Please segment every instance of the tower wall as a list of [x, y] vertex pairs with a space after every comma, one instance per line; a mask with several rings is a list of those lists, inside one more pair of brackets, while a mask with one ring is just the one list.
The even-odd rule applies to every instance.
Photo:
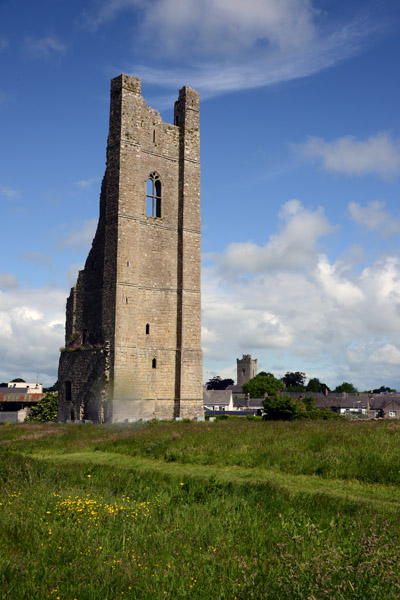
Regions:
[[252, 359], [250, 355], [243, 355], [241, 359], [237, 359], [237, 385], [241, 386], [257, 375], [257, 359]]
[[[175, 109], [175, 125], [164, 123], [158, 112], [147, 106], [141, 95], [140, 80], [122, 74], [111, 82], [111, 100], [106, 172], [101, 199], [99, 225], [88, 260], [67, 303], [67, 336], [76, 331], [81, 337], [88, 323], [96, 331], [99, 345], [109, 344], [107, 351], [108, 372], [104, 378], [103, 391], [89, 389], [80, 392], [81, 396], [95, 394], [99, 401], [107, 404], [105, 420], [119, 421], [144, 418], [201, 417], [203, 413], [202, 398], [202, 355], [200, 341], [201, 316], [200, 283], [200, 172], [199, 149], [199, 97], [196, 91], [186, 87], [181, 90]], [[148, 181], [153, 173], [161, 185], [161, 212], [149, 214], [147, 203]], [[60, 368], [64, 382], [75, 377], [78, 361], [70, 359], [67, 352], [62, 354]], [[65, 393], [61, 391], [60, 404], [66, 403]]]

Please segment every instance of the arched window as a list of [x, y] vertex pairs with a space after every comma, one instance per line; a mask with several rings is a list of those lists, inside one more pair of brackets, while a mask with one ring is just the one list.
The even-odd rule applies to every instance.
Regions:
[[149, 335], [150, 331], [150, 326], [147, 322], [146, 327], [146, 335]]
[[146, 202], [146, 215], [161, 218], [161, 182], [158, 174], [154, 172], [149, 176], [147, 181]]
[[152, 368], [155, 369], [157, 368], [157, 362], [156, 358], [153, 358], [152, 361]]

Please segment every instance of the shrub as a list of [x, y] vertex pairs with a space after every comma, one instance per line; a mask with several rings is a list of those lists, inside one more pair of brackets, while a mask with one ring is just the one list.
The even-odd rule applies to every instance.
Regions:
[[306, 417], [306, 409], [303, 403], [285, 395], [281, 396], [271, 396], [265, 399], [263, 403], [265, 414], [265, 420], [293, 420], [297, 418]]
[[36, 406], [32, 408], [30, 413], [24, 422], [40, 422], [55, 421], [57, 417], [58, 394], [53, 392], [48, 392], [37, 404]]

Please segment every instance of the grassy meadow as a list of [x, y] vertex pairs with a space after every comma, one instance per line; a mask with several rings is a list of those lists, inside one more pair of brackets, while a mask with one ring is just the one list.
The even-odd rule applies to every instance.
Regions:
[[236, 599], [398, 599], [400, 595], [400, 422], [262, 422], [243, 419], [210, 423], [158, 422], [120, 426], [73, 425], [4, 425], [0, 427], [0, 597], [7, 599], [103, 600], [151, 598]]

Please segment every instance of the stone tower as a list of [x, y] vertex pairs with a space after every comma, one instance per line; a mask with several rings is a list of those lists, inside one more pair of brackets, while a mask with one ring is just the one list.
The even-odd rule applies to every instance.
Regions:
[[252, 359], [250, 354], [242, 355], [242, 359], [237, 359], [237, 385], [241, 386], [257, 375], [257, 359]]
[[203, 416], [202, 381], [200, 267], [200, 166], [199, 143], [199, 94], [190, 87], [181, 88], [175, 107], [173, 125], [163, 122], [158, 112], [147, 106], [141, 95], [141, 80], [123, 74], [111, 81], [111, 99], [106, 171], [102, 182], [99, 223], [88, 258], [67, 301], [66, 332], [66, 347], [61, 353], [59, 368], [59, 420], [75, 420], [90, 419], [96, 422], [114, 422], [155, 418], [168, 419], [180, 417], [194, 418]]

